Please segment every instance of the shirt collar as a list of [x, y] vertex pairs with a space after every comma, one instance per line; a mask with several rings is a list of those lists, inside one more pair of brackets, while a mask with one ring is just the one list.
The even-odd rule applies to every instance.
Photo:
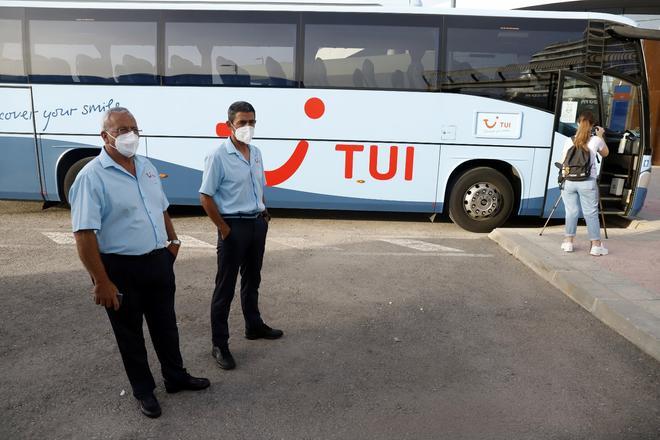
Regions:
[[[99, 160], [102, 166], [105, 168], [113, 167], [130, 175], [126, 170], [113, 159], [107, 152], [104, 145], [99, 155]], [[134, 159], [136, 167], [136, 176], [140, 173], [142, 168], [142, 164], [140, 159], [138, 155], [134, 155]]]
[[[235, 154], [242, 158], [243, 157], [232, 142], [231, 137], [227, 137], [225, 141], [225, 145], [224, 145], [227, 152], [227, 153], [231, 154]], [[252, 159], [252, 154], [253, 150], [251, 145], [249, 143], [248, 146], [250, 152], [250, 156]]]

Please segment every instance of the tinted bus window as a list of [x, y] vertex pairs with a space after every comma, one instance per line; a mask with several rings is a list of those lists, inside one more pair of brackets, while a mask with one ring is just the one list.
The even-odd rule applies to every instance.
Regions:
[[171, 85], [200, 85], [207, 84], [230, 86], [278, 86], [283, 87], [295, 85], [295, 59], [296, 27], [295, 23], [271, 23], [237, 22], [225, 18], [225, 21], [213, 22], [169, 22], [165, 24], [166, 58], [166, 76], [163, 83]]
[[[637, 82], [641, 82], [642, 74], [641, 64], [638, 53], [638, 43], [624, 40], [607, 34], [605, 38], [605, 48], [603, 56], [602, 70], [609, 71], [628, 77]], [[657, 62], [657, 60], [649, 60], [649, 62]]]
[[489, 17], [447, 17], [447, 47], [445, 55], [445, 71], [441, 80], [443, 91], [476, 95], [517, 102], [526, 105], [549, 110], [553, 109], [555, 104], [553, 95], [556, 76], [553, 72], [560, 69], [575, 69], [584, 63], [586, 20], [551, 20]]
[[411, 90], [428, 90], [435, 87], [434, 80], [436, 75], [439, 38], [439, 28], [418, 26], [366, 24], [309, 24], [305, 26], [304, 83], [305, 87], [326, 87]]
[[139, 12], [121, 12], [107, 11], [103, 13], [81, 10], [68, 13], [66, 17], [62, 17], [63, 13], [43, 13], [29, 19], [31, 63], [31, 80], [36, 82], [118, 84], [157, 84], [156, 56], [157, 28], [157, 21], [139, 20]]
[[24, 69], [23, 54], [23, 39], [22, 20], [16, 10], [4, 10], [0, 9], [0, 82], [25, 82], [26, 78]]

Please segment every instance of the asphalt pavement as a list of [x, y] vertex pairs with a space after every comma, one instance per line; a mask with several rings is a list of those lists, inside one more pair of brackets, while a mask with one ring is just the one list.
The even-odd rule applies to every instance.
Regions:
[[660, 362], [660, 167], [653, 167], [651, 182], [645, 204], [637, 217], [627, 220], [623, 228], [619, 226], [623, 220], [606, 217], [606, 221], [616, 221], [616, 226], [608, 229], [609, 240], [605, 238], [601, 229], [603, 241], [610, 253], [606, 256], [594, 257], [589, 255], [590, 244], [586, 235], [586, 226], [579, 226], [576, 240], [575, 253], [566, 253], [559, 249], [564, 234], [563, 224], [556, 222], [539, 235], [541, 228], [516, 228], [506, 227], [497, 229], [488, 236], [519, 260], [610, 327]]
[[215, 232], [200, 210], [173, 209], [173, 220], [184, 245], [175, 265], [177, 280], [177, 312], [184, 363], [192, 374], [209, 377], [212, 387], [198, 393], [166, 394], [155, 354], [148, 348], [163, 413], [156, 421], [141, 416], [130, 390], [105, 312], [92, 302], [90, 279], [79, 262], [70, 231], [69, 211], [59, 206], [42, 211], [39, 203], [0, 202], [0, 381], [0, 439], [440, 439], [617, 439], [656, 439], [660, 437], [660, 363], [617, 334], [483, 234], [466, 233], [444, 219], [432, 224], [425, 216], [274, 211], [268, 237], [260, 304], [265, 321], [286, 333], [277, 341], [245, 340], [239, 301], [234, 302], [230, 318], [231, 346], [238, 365], [235, 371], [220, 370], [211, 356], [209, 307], [215, 270]]

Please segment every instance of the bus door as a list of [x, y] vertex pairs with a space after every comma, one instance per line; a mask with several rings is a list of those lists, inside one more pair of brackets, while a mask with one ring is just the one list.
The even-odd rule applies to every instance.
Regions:
[[25, 86], [8, 86], [0, 85], [0, 152], [1, 156], [0, 165], [0, 199], [43, 200], [42, 185], [34, 117], [34, 111], [31, 87]]
[[618, 25], [612, 25], [607, 31], [612, 38], [610, 44], [606, 44], [604, 56], [606, 68], [603, 72], [602, 83], [604, 110], [603, 126], [606, 128], [605, 137], [611, 154], [603, 161], [600, 178], [600, 188], [604, 212], [630, 216], [636, 215], [643, 205], [651, 176], [652, 144], [650, 114], [658, 108], [651, 98], [643, 77], [645, 70], [650, 79], [657, 70], [650, 67], [657, 65], [657, 60], [649, 53], [646, 70], [643, 61], [644, 57], [640, 41], [656, 46], [660, 40], [660, 30]]
[[634, 200], [643, 200], [645, 196], [635, 198], [636, 191], [645, 191], [648, 184], [637, 185], [639, 180], [650, 179], [651, 165], [651, 154], [643, 127], [642, 86], [630, 80], [605, 71], [602, 84], [604, 107], [604, 117], [605, 139], [609, 149], [609, 156], [603, 160], [600, 175], [600, 192], [604, 212], [622, 215], [634, 215], [641, 207], [632, 206]]
[[[600, 84], [591, 78], [571, 72], [561, 71], [559, 77], [559, 86], [556, 105], [551, 157], [549, 168], [549, 175], [544, 208], [544, 217], [549, 214], [559, 194], [558, 179], [559, 170], [554, 164], [561, 161], [563, 146], [567, 139], [575, 135], [577, 128], [577, 119], [582, 112], [591, 111], [598, 122], [602, 126], [602, 103], [600, 88]], [[561, 218], [564, 214], [563, 205], [555, 211], [554, 216]], [[596, 164], [598, 171], [599, 164]]]

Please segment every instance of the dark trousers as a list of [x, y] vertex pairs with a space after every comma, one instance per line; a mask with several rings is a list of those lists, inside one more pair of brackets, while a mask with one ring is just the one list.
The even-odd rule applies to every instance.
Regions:
[[111, 280], [123, 295], [121, 306], [118, 311], [106, 309], [117, 341], [127, 375], [135, 396], [140, 397], [153, 392], [155, 383], [149, 367], [143, 332], [143, 315], [146, 320], [153, 345], [161, 365], [162, 374], [165, 380], [175, 382], [183, 380], [187, 374], [184, 368], [179, 347], [179, 337], [174, 307], [175, 293], [175, 278], [173, 268], [174, 257], [167, 249], [161, 249], [145, 256], [130, 256], [111, 254], [101, 254], [102, 261]]
[[263, 324], [258, 306], [258, 291], [261, 279], [261, 272], [268, 226], [263, 216], [255, 219], [237, 219], [229, 218], [225, 219], [231, 229], [229, 236], [224, 240], [218, 235], [217, 256], [217, 264], [218, 268], [211, 306], [212, 341], [214, 346], [222, 347], [227, 346], [229, 337], [228, 324], [228, 319], [231, 303], [233, 299], [239, 270], [241, 275], [241, 303], [247, 331]]

